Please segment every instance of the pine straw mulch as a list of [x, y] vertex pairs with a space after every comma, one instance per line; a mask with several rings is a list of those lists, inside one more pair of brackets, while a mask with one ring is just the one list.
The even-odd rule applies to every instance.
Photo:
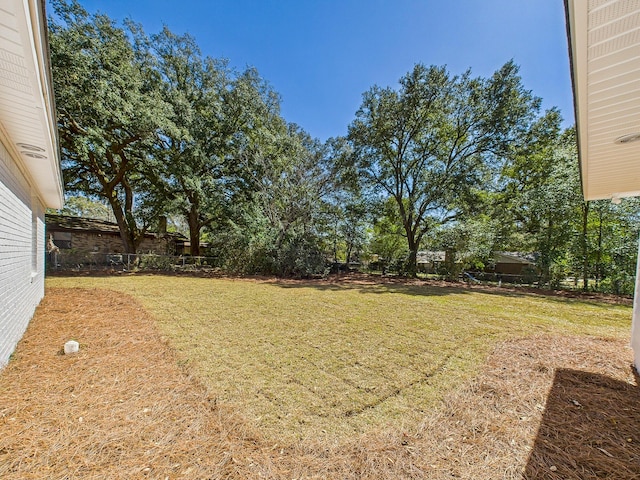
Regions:
[[[446, 397], [441, 408], [428, 415], [422, 424], [374, 432], [340, 443], [307, 442], [283, 446], [265, 441], [234, 406], [216, 404], [214, 397], [184, 367], [155, 327], [152, 319], [129, 297], [103, 290], [50, 289], [9, 365], [0, 373], [0, 479], [184, 478], [374, 478], [491, 479], [506, 478], [583, 479], [640, 479], [640, 395], [630, 367], [631, 353], [625, 341], [582, 337], [533, 337], [499, 344], [476, 379]], [[81, 342], [80, 353], [68, 356], [59, 354], [63, 343], [72, 337]]]

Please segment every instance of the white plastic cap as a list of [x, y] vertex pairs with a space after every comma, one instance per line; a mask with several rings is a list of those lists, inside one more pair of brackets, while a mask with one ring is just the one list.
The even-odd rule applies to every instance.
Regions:
[[65, 342], [64, 349], [64, 353], [67, 354], [77, 353], [79, 350], [79, 343], [76, 341], [72, 340]]

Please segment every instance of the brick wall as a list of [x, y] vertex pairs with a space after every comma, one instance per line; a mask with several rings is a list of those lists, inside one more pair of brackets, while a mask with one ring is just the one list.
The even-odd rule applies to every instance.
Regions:
[[[71, 232], [71, 249], [78, 252], [91, 253], [124, 253], [124, 247], [121, 239], [118, 234], [101, 233], [91, 233]], [[153, 237], [145, 237], [138, 249], [138, 253], [154, 253], [160, 255], [171, 254], [175, 254], [175, 241], [170, 238], [165, 239]]]
[[4, 145], [0, 141], [0, 368], [6, 364], [17, 343], [24, 333], [36, 307], [44, 295], [44, 208], [38, 199], [32, 196], [31, 189], [26, 179], [10, 156]]

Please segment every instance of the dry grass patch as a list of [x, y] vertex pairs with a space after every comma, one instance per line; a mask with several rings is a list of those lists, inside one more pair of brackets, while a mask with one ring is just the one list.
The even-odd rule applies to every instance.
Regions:
[[[496, 343], [476, 375], [447, 393], [415, 423], [405, 422], [342, 439], [323, 437], [288, 442], [266, 438], [254, 422], [244, 419], [241, 405], [222, 405], [211, 390], [178, 366], [179, 358], [138, 303], [125, 294], [100, 290], [50, 288], [9, 365], [0, 374], [0, 479], [204, 478], [341, 479], [585, 479], [608, 478], [620, 480], [640, 478], [640, 391], [629, 367], [631, 355], [627, 340], [570, 335], [537, 334]], [[81, 353], [71, 356], [59, 355], [62, 343], [73, 336], [81, 342]]]
[[110, 288], [134, 295], [157, 320], [162, 332], [177, 350], [179, 361], [204, 382], [219, 403], [238, 405], [247, 417], [268, 437], [275, 440], [316, 439], [333, 443], [368, 432], [404, 425], [409, 430], [440, 402], [445, 394], [475, 374], [495, 344], [504, 338], [535, 334], [591, 334], [622, 338], [628, 335], [630, 312], [628, 307], [537, 296], [430, 286], [426, 284], [381, 284], [366, 282], [292, 282], [265, 280], [218, 279], [155, 276], [122, 276], [95, 278], [49, 278], [48, 285]]

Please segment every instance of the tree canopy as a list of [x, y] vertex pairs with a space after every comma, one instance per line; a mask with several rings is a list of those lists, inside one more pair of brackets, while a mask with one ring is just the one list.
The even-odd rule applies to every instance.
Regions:
[[167, 27], [150, 36], [131, 19], [120, 25], [104, 15], [87, 13], [76, 1], [52, 0], [55, 14], [49, 20], [51, 56], [65, 187], [71, 198], [64, 212], [116, 220], [126, 252], [136, 252], [145, 233], [156, 226], [160, 216], [168, 217], [190, 237], [192, 255], [199, 255], [203, 237], [209, 243], [218, 267], [235, 272], [302, 276], [323, 275], [332, 262], [376, 261], [388, 271], [415, 275], [418, 250], [446, 251], [445, 274], [455, 279], [461, 269], [483, 269], [496, 251], [527, 252], [537, 258], [537, 281], [542, 285], [559, 286], [570, 277], [576, 285], [621, 293], [633, 289], [640, 206], [635, 199], [616, 204], [582, 201], [574, 129], [562, 130], [560, 113], [555, 108], [541, 113], [541, 100], [525, 88], [514, 61], [508, 61], [488, 78], [474, 76], [470, 70], [456, 76], [441, 66], [415, 65], [395, 86], [373, 86], [365, 92], [346, 136], [321, 142], [281, 116], [279, 95], [255, 69], [233, 70], [227, 60], [204, 55], [192, 36], [172, 33]]
[[417, 65], [401, 79], [399, 89], [374, 87], [364, 94], [362, 104], [349, 128], [349, 138], [354, 148], [350, 164], [365, 187], [394, 199], [410, 252], [407, 267], [410, 272], [415, 272], [416, 255], [425, 234], [435, 227], [458, 219], [475, 208], [477, 191], [481, 189], [493, 167], [513, 153], [514, 145], [528, 130], [539, 108], [539, 101], [523, 88], [516, 64], [508, 62], [489, 79], [474, 78], [469, 71], [460, 76], [451, 76], [444, 67]]
[[135, 60], [135, 53], [128, 34], [105, 15], [90, 16], [75, 2], [71, 4], [55, 1], [52, 5], [62, 24], [51, 21], [49, 26], [51, 54], [65, 186], [68, 192], [81, 192], [90, 196], [105, 199], [111, 207], [120, 229], [122, 240], [127, 252], [135, 252], [156, 212], [136, 208], [136, 193], [146, 191], [147, 173], [153, 169], [150, 159], [160, 131], [167, 126], [166, 121], [170, 109], [158, 90], [153, 88], [143, 69]]

